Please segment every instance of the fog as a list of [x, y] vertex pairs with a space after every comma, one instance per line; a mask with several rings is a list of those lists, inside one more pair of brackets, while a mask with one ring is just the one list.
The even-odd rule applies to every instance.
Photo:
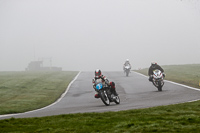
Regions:
[[62, 67], [65, 70], [93, 71], [98, 68], [104, 71], [122, 71], [122, 66], [126, 59], [129, 59], [133, 69], [144, 68], [149, 67], [151, 62], [154, 61], [161, 65], [186, 64], [200, 63], [200, 2], [197, 0], [0, 0], [0, 71], [24, 71], [29, 62], [43, 59], [47, 66], [50, 58], [52, 66]]

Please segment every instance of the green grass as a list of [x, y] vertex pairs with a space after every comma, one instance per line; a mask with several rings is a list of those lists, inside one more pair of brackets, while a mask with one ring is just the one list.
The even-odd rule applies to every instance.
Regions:
[[[191, 64], [187, 65], [176, 65], [162, 66], [162, 67], [164, 70], [166, 74], [166, 75], [165, 79], [168, 80], [183, 84], [193, 87], [198, 88], [200, 88], [199, 84], [200, 80], [200, 64]], [[147, 68], [145, 69], [135, 71], [141, 73], [143, 73], [141, 74], [148, 75], [148, 70]]]
[[77, 73], [78, 72], [0, 72], [0, 114], [18, 113], [32, 110], [36, 109], [41, 108], [50, 104], [57, 100], [60, 96], [66, 89], [68, 85]]
[[[155, 132], [159, 133], [164, 132], [172, 133], [170, 132], [192, 133], [196, 133], [200, 131], [200, 100], [195, 102], [164, 106], [154, 107], [143, 109], [139, 109], [115, 112], [95, 113], [72, 114], [52, 116], [35, 118], [13, 118], [2, 120], [0, 120], [0, 132], [4, 133], [19, 133], [23, 132], [28, 133], [42, 133], [64, 133], [68, 132], [77, 133], [85, 133], [92, 132], [94, 133], [99, 132], [106, 133], [104, 132], [115, 133], [128, 133]], [[197, 76], [199, 76], [199, 69], [200, 65], [180, 65], [178, 66], [163, 66], [166, 72], [167, 76], [166, 78], [172, 81], [184, 81], [184, 84], [188, 85], [188, 83], [192, 83], [192, 86], [196, 86], [196, 82], [188, 82], [192, 80], [198, 80]], [[147, 69], [138, 71], [147, 74]]]
[[17, 118], [17, 119], [13, 118], [4, 120], [0, 120], [0, 129], [1, 133], [6, 132], [20, 133], [23, 132], [29, 133], [38, 132], [48, 133], [64, 132], [62, 133], [69, 132], [83, 133], [88, 132], [105, 132], [118, 133], [125, 132], [129, 133], [136, 132], [159, 132], [157, 133], [164, 132], [191, 132], [195, 133], [200, 131], [200, 102], [195, 102], [191, 103], [188, 103], [173, 105], [156, 107], [144, 109], [140, 109], [124, 111], [115, 112], [97, 113], [93, 113], [73, 114], [53, 116], [49, 117], [35, 118], [25, 118], [21, 119]]

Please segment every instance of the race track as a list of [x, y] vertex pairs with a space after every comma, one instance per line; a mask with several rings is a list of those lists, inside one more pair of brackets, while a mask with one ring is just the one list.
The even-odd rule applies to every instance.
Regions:
[[109, 106], [105, 106], [101, 100], [94, 98], [95, 91], [92, 86], [92, 79], [94, 75], [94, 72], [81, 72], [76, 79], [71, 85], [66, 93], [59, 102], [57, 102], [47, 107], [37, 110], [24, 113], [8, 115], [0, 115], [0, 119], [5, 119], [13, 117], [15, 118], [36, 117], [50, 116], [54, 115], [75, 113], [94, 112], [116, 111], [134, 109], [145, 108], [164, 105], [174, 104], [192, 101], [200, 99], [200, 91], [176, 84], [166, 81], [162, 92], [158, 92], [157, 88], [154, 87], [151, 82], [149, 82], [147, 77], [137, 73], [133, 72], [127, 78], [123, 72], [102, 72], [110, 81], [114, 81], [116, 84], [116, 89], [119, 95], [121, 102], [118, 106], [114, 102]]

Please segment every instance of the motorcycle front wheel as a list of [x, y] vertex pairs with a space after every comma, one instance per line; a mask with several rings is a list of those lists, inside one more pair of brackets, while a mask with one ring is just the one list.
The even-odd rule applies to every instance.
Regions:
[[126, 70], [126, 75], [128, 78], [129, 74], [129, 70]]
[[161, 82], [160, 80], [158, 83], [158, 91], [162, 91], [162, 87]]
[[110, 104], [110, 102], [107, 95], [106, 91], [104, 90], [105, 91], [101, 91], [100, 94], [101, 99], [103, 103], [107, 106], [111, 105]]

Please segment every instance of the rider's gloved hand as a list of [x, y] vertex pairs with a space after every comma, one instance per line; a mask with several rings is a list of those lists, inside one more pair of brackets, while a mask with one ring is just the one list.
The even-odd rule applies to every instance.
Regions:
[[153, 77], [151, 74], [149, 77], [149, 81], [151, 82]]
[[163, 77], [165, 78], [165, 73], [163, 73]]

